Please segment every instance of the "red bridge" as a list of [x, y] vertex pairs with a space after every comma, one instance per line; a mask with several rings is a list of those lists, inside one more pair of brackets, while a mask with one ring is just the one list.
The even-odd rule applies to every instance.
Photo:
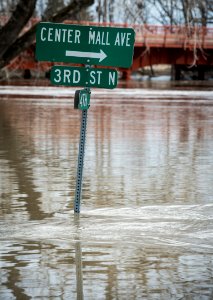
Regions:
[[[115, 24], [107, 23], [81, 22], [81, 24], [86, 25], [125, 27], [130, 27], [134, 28], [136, 35], [134, 50], [134, 54], [132, 67], [129, 69], [119, 69], [127, 76], [133, 71], [141, 68], [147, 66], [162, 64], [193, 66], [198, 65], [209, 66], [213, 66], [213, 28], [201, 27], [169, 26], [141, 25]], [[25, 69], [35, 69], [43, 71], [47, 71], [54, 64], [52, 63], [36, 62], [34, 58], [35, 45], [24, 52], [9, 65], [8, 68]], [[39, 21], [36, 19], [32, 19], [29, 23], [26, 29]], [[72, 24], [77, 22], [66, 21], [65, 24]]]

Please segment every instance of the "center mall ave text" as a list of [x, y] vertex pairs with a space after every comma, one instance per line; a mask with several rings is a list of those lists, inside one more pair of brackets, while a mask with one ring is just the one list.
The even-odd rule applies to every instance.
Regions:
[[[47, 42], [69, 43], [80, 44], [81, 42], [81, 31], [77, 29], [58, 28], [48, 27], [50, 28], [42, 27], [41, 32], [40, 40], [44, 42], [49, 41]], [[95, 31], [90, 28], [88, 36], [88, 44], [93, 45], [117, 46], [121, 46], [130, 47], [130, 41], [131, 33], [121, 32], [117, 32], [115, 39], [112, 40], [110, 37], [110, 32], [106, 31]]]

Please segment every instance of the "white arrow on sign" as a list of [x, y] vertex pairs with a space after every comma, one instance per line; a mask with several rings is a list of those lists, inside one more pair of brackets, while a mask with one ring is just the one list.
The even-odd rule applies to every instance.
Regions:
[[67, 50], [66, 49], [65, 56], [77, 57], [94, 58], [98, 58], [100, 62], [106, 58], [108, 56], [105, 53], [105, 52], [100, 49], [100, 52], [90, 52], [74, 51]]

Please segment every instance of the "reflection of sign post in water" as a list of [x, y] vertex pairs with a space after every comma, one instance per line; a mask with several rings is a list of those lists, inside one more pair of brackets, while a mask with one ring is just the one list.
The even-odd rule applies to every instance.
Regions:
[[79, 234], [80, 232], [80, 223], [79, 214], [75, 214], [74, 217], [74, 223], [77, 230], [77, 234], [75, 244], [75, 256], [76, 274], [76, 291], [77, 295], [76, 299], [78, 300], [82, 300], [84, 299], [83, 292], [83, 283], [82, 264], [82, 256], [81, 241], [80, 243], [81, 238]]
[[77, 300], [82, 300], [84, 299], [83, 292], [83, 284], [82, 267], [82, 254], [81, 245], [80, 241], [76, 241], [75, 246], [75, 255], [76, 273], [76, 284]]
[[74, 207], [74, 211], [78, 213], [80, 212], [81, 191], [82, 187], [83, 166], [85, 146], [87, 119], [87, 111], [90, 106], [90, 87], [94, 87], [111, 89], [116, 87], [117, 83], [117, 71], [112, 69], [95, 68], [91, 68], [91, 65], [96, 65], [129, 68], [132, 62], [135, 34], [132, 28], [103, 27], [91, 26], [72, 25], [52, 23], [41, 23], [37, 25], [36, 38], [36, 57], [38, 61], [67, 62], [87, 65], [87, 67], [54, 66], [51, 71], [51, 82], [56, 85], [75, 86], [83, 86], [86, 88], [75, 92], [74, 108], [82, 110], [82, 114], [79, 149]]

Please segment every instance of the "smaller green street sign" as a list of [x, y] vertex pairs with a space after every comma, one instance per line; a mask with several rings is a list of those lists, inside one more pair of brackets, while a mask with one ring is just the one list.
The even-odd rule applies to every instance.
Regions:
[[81, 110], [85, 110], [89, 109], [90, 105], [90, 92], [85, 89], [81, 90], [79, 92], [79, 101], [78, 108]]
[[75, 91], [74, 102], [74, 109], [87, 110], [89, 109], [90, 105], [90, 95], [91, 93], [89, 88], [86, 88], [82, 90], [77, 90]]
[[101, 88], [112, 89], [117, 86], [117, 82], [118, 76], [117, 71], [113, 69], [93, 68], [85, 67], [87, 68], [81, 67], [58, 66], [52, 66], [50, 76], [51, 83], [55, 85], [72, 86], [95, 87]]

